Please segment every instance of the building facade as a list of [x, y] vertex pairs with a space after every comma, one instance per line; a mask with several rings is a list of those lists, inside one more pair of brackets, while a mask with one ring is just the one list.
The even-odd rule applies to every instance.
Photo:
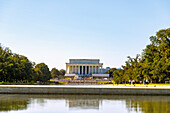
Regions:
[[104, 77], [108, 77], [108, 74], [103, 74], [103, 64], [102, 62], [101, 64], [99, 59], [69, 59], [69, 63], [66, 63], [66, 72], [65, 76], [76, 76], [76, 75], [84, 77], [87, 76], [97, 77], [98, 76]]

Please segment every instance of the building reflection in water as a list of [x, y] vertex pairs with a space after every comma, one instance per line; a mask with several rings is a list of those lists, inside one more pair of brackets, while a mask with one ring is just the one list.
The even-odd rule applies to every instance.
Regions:
[[66, 106], [68, 106], [70, 110], [75, 109], [73, 110], [78, 109], [76, 110], [83, 109], [92, 109], [99, 110], [99, 104], [101, 107], [102, 101], [103, 100], [93, 99], [89, 99], [91, 100], [85, 99], [68, 99], [70, 100], [66, 100]]

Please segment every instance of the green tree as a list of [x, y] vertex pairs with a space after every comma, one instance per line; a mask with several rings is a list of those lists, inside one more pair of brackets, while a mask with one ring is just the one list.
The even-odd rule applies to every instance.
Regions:
[[12, 53], [12, 52], [9, 48], [5, 48], [0, 45], [0, 80], [12, 82], [16, 81], [31, 80], [32, 68], [32, 62], [29, 61], [27, 57], [20, 55]]
[[54, 78], [59, 77], [57, 76], [61, 75], [60, 71], [58, 69], [54, 68], [52, 68], [51, 73], [51, 77]]
[[150, 38], [150, 42], [152, 42], [148, 45], [146, 47], [143, 51], [141, 55], [137, 54], [135, 58], [130, 58], [132, 57], [128, 56], [128, 60], [125, 62], [125, 66], [122, 66], [122, 70], [115, 70], [111, 69], [106, 72], [107, 73], [111, 74], [111, 78], [112, 76], [117, 82], [124, 81], [132, 80], [133, 79], [137, 81], [137, 82], [145, 79], [149, 79], [152, 83], [152, 81], [159, 82], [165, 82], [165, 80], [170, 80], [170, 28], [166, 29], [164, 29], [157, 32], [156, 36], [151, 36]]
[[62, 69], [59, 71], [62, 76], [64, 76], [66, 71], [63, 69]]
[[34, 70], [36, 74], [35, 73], [36, 78], [35, 76], [36, 81], [39, 81], [46, 82], [50, 79], [51, 75], [51, 74], [48, 67], [45, 63], [40, 63], [36, 65], [34, 69]]

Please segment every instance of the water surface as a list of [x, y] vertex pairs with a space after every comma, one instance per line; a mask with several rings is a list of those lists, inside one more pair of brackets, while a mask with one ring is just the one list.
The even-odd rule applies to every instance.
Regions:
[[137, 96], [117, 95], [31, 95], [11, 94], [0, 94], [0, 113], [48, 113], [46, 112], [53, 113], [170, 113], [170, 96]]

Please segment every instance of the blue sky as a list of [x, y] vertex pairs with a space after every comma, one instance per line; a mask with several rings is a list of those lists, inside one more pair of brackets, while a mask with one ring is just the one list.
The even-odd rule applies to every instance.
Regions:
[[50, 69], [54, 67], [61, 69], [61, 68], [65, 69], [65, 62], [68, 62], [70, 58], [99, 58], [103, 64], [104, 62], [104, 67], [121, 67], [127, 59], [127, 55], [135, 58], [136, 54], [140, 54], [147, 44], [149, 44], [149, 37], [155, 34], [158, 30], [170, 27], [170, 0], [140, 0], [142, 1], [134, 0], [0, 0], [0, 43], [4, 46], [9, 47], [14, 52], [28, 57], [32, 61], [39, 63], [43, 62], [47, 64]]

